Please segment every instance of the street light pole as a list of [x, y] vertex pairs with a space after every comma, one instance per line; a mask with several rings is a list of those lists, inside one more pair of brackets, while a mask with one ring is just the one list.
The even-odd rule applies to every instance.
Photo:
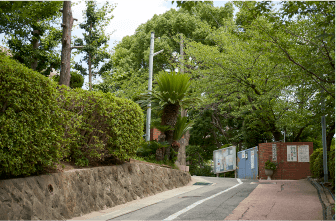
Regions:
[[[149, 59], [149, 72], [148, 89], [148, 90], [151, 95], [152, 87], [152, 76], [153, 68], [153, 64], [154, 40], [154, 32], [151, 32], [150, 50]], [[146, 141], [148, 142], [150, 139], [150, 128], [151, 110], [151, 103], [149, 103], [147, 108], [146, 125]]]
[[[149, 73], [148, 88], [149, 94], [151, 94], [152, 88], [152, 84], [153, 66], [153, 57], [158, 54], [164, 51], [162, 50], [161, 50], [158, 52], [154, 53], [154, 32], [151, 32], [150, 50], [149, 59]], [[146, 142], [150, 141], [150, 130], [151, 112], [151, 103], [149, 103], [147, 107], [146, 124]]]
[[[328, 182], [328, 173], [327, 154], [326, 136], [326, 126], [325, 115], [323, 115], [321, 118], [322, 133], [322, 137], [323, 153], [323, 164], [324, 178], [324, 182]], [[322, 103], [321, 101], [321, 109], [324, 114], [325, 109], [325, 103], [323, 95], [321, 90]]]

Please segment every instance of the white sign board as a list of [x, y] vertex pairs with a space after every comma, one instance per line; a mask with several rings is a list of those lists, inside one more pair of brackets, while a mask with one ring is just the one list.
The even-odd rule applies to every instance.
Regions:
[[272, 161], [277, 161], [277, 145], [276, 144], [272, 144]]
[[309, 162], [309, 146], [307, 145], [300, 145], [302, 146], [298, 146], [298, 162]]
[[242, 151], [242, 157], [244, 160], [245, 156], [245, 151]]
[[229, 171], [232, 171], [236, 169], [236, 148], [235, 146], [231, 146], [229, 147], [213, 151], [214, 172], [215, 174], [217, 173], [221, 173]]
[[251, 169], [254, 169], [254, 148], [250, 150], [251, 152]]
[[287, 161], [297, 161], [297, 154], [296, 145], [287, 145]]

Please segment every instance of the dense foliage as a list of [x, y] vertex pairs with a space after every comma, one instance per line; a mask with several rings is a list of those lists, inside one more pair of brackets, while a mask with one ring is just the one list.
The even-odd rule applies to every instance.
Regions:
[[200, 4], [191, 11], [182, 9], [178, 10], [172, 9], [160, 15], [154, 15], [152, 19], [137, 28], [134, 35], [126, 36], [114, 47], [114, 51], [112, 57], [112, 70], [102, 75], [103, 82], [97, 86], [100, 90], [113, 92], [118, 96], [134, 99], [147, 89], [148, 77], [148, 63], [151, 32], [155, 32], [154, 50], [157, 51], [164, 49], [163, 53], [158, 54], [154, 57], [153, 70], [153, 79], [155, 80], [159, 71], [168, 70], [172, 72], [179, 66], [180, 36], [181, 35], [191, 38], [198, 42], [202, 42], [206, 44], [213, 44], [208, 39], [212, 31], [223, 25], [223, 18], [233, 19], [233, 7], [232, 3], [228, 3], [223, 7], [215, 8], [211, 2], [210, 4]]
[[59, 1], [0, 1], [0, 33], [5, 34], [6, 42], [12, 53], [14, 58], [24, 65], [45, 75], [48, 75], [53, 68], [59, 69], [61, 60], [60, 53], [57, 47], [60, 43], [62, 35], [60, 23], [61, 14], [59, 10], [62, 8], [63, 2]]
[[27, 175], [41, 171], [45, 166], [52, 166], [54, 162], [58, 162], [67, 152], [67, 147], [64, 137], [64, 129], [61, 125], [66, 123], [65, 113], [57, 104], [57, 95], [56, 84], [40, 74], [28, 68], [14, 60], [0, 53], [0, 138], [0, 175]]
[[0, 65], [0, 90], [1, 106], [0, 119], [1, 125], [0, 132], [0, 175], [5, 176], [29, 175], [41, 172], [46, 168], [52, 167], [64, 159], [72, 161], [79, 166], [93, 165], [98, 162], [102, 162], [110, 157], [126, 160], [135, 155], [142, 139], [143, 127], [143, 113], [139, 106], [130, 100], [115, 97], [109, 93], [105, 94], [101, 92], [91, 92], [80, 89], [71, 89], [65, 86], [59, 87], [56, 83], [34, 71], [1, 54]]
[[[314, 178], [322, 178], [324, 177], [323, 166], [323, 148], [319, 148], [314, 150], [313, 154], [310, 155], [310, 169], [311, 173]], [[330, 152], [327, 152], [328, 156], [327, 160], [328, 164], [328, 177], [334, 187], [335, 183], [335, 139], [333, 139], [331, 150]]]
[[[84, 83], [84, 77], [80, 74], [79, 74], [76, 72], [71, 72], [70, 75], [70, 88], [82, 88], [82, 87]], [[54, 77], [53, 75], [53, 80], [57, 82], [59, 82], [60, 77], [59, 75], [55, 75]]]
[[143, 133], [143, 122], [144, 120], [142, 111], [139, 106], [130, 100], [115, 97], [109, 93], [105, 94], [101, 92], [92, 92], [80, 89], [68, 89], [64, 87], [60, 90], [59, 105], [70, 113], [71, 117], [71, 124], [77, 131], [70, 135], [72, 142], [68, 144], [70, 149], [70, 154], [68, 159], [80, 166], [85, 166], [99, 162], [113, 156], [120, 160], [124, 160], [128, 159], [135, 154], [140, 145]]

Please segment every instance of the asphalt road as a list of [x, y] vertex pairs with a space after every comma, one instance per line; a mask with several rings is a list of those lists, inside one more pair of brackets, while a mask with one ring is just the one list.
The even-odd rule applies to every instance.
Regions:
[[239, 180], [234, 178], [201, 177], [213, 185], [206, 185], [200, 188], [184, 193], [172, 197], [155, 203], [146, 207], [116, 217], [111, 215], [111, 217], [107, 214], [102, 217], [96, 217], [93, 219], [116, 220], [224, 220], [238, 205], [244, 199], [257, 187], [257, 184], [250, 184], [255, 180]]

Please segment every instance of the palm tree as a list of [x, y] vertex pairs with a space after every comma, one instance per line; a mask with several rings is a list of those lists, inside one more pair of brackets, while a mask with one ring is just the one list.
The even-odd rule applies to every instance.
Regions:
[[[161, 72], [157, 78], [157, 82], [158, 86], [151, 94], [149, 93], [141, 95], [145, 99], [137, 102], [143, 105], [147, 105], [151, 101], [153, 108], [158, 107], [162, 108], [161, 123], [162, 126], [168, 126], [168, 129], [164, 132], [166, 137], [165, 140], [171, 145], [174, 141], [174, 132], [179, 113], [181, 107], [186, 108], [195, 103], [197, 99], [191, 97], [188, 91], [190, 87], [190, 78], [188, 74], [176, 73]], [[169, 159], [170, 153], [170, 147], [168, 147], [166, 155]]]

